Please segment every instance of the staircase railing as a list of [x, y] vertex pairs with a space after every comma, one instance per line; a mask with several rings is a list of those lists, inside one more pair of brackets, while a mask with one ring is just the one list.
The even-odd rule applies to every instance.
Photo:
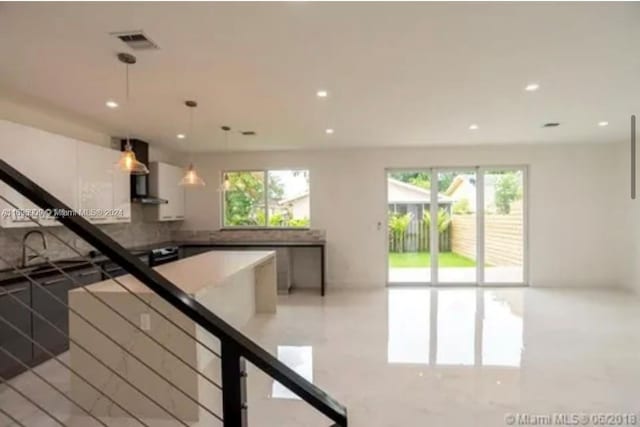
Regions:
[[[140, 281], [155, 294], [200, 327], [218, 339], [220, 344], [220, 352], [174, 320], [165, 312], [131, 290], [99, 264], [82, 254], [75, 247], [41, 224], [37, 218], [31, 218], [33, 224], [81, 257], [132, 296], [215, 357], [220, 359], [221, 381], [215, 380], [194, 367], [181, 356], [119, 311], [100, 295], [84, 285], [75, 277], [54, 261], [46, 260], [48, 264], [65, 279], [84, 290], [98, 303], [152, 342], [221, 393], [221, 412], [199, 401], [169, 378], [159, 369], [153, 366], [106, 332], [84, 314], [75, 309], [66, 301], [50, 291], [46, 283], [41, 283], [34, 272], [24, 269], [2, 256], [0, 260], [29, 282], [33, 289], [43, 292], [63, 308], [86, 323], [107, 341], [160, 379], [225, 427], [246, 427], [248, 423], [245, 360], [251, 363], [330, 419], [334, 426], [347, 427], [347, 409], [318, 387], [308, 381], [238, 330], [212, 312], [159, 273], [149, 267], [97, 227], [79, 215], [67, 215], [73, 210], [4, 161], [0, 159], [0, 179], [40, 208], [49, 212], [62, 224], [103, 255]], [[33, 318], [49, 326], [51, 331], [64, 337], [125, 384], [129, 386], [179, 424], [187, 426], [186, 422], [129, 378], [48, 318], [29, 304], [15, 292], [0, 289], [0, 298], [6, 298], [31, 314]], [[16, 336], [29, 341], [42, 353], [54, 360], [127, 416], [147, 427], [148, 422], [89, 379], [58, 354], [36, 340], [0, 313], [0, 325]], [[103, 419], [92, 414], [91, 410], [55, 385], [30, 365], [22, 363], [15, 354], [0, 345], [0, 355], [19, 364], [100, 425], [106, 425]], [[56, 425], [65, 425], [60, 416], [1, 376], [0, 381], [50, 417]], [[22, 425], [9, 408], [0, 407], [0, 413], [18, 425]], [[44, 255], [33, 247], [9, 234], [8, 239], [13, 239], [37, 255]], [[19, 208], [1, 194], [1, 198], [13, 208]]]

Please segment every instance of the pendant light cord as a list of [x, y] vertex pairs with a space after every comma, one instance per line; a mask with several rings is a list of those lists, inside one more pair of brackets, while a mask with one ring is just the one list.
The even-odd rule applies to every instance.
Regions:
[[189, 163], [192, 164], [193, 162], [193, 153], [191, 149], [191, 141], [190, 141], [193, 136], [193, 109], [196, 107], [189, 107], [189, 134], [187, 138], [188, 149], [189, 153]]
[[126, 110], [125, 108], [127, 133], [126, 136], [127, 138], [126, 149], [133, 150], [130, 141], [130, 99], [130, 94], [129, 71], [129, 66], [128, 62], [125, 66], [125, 75], [126, 85], [125, 96]]

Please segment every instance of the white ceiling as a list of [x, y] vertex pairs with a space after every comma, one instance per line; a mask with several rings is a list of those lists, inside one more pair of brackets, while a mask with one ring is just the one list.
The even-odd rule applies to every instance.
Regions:
[[[629, 115], [640, 111], [640, 3], [140, 3], [0, 3], [0, 86], [94, 122], [113, 135], [124, 135], [128, 115], [133, 133], [142, 139], [180, 149], [187, 143], [176, 139], [175, 134], [187, 131], [188, 115], [182, 101], [195, 98], [201, 105], [196, 112], [193, 148], [202, 151], [224, 149], [221, 125], [228, 124], [236, 130], [256, 130], [256, 138], [233, 134], [228, 149], [290, 149], [365, 146], [392, 146], [625, 141], [628, 137]], [[124, 67], [114, 55], [129, 49], [108, 32], [141, 29], [161, 47], [158, 51], [135, 52], [138, 62], [131, 71], [133, 97], [130, 114], [104, 107], [106, 99], [124, 100]], [[540, 90], [531, 94], [522, 90], [528, 82], [540, 82]], [[315, 96], [316, 89], [327, 89], [331, 95], [322, 101]], [[560, 121], [560, 128], [542, 129], [542, 123]], [[602, 119], [611, 123], [606, 128], [596, 126]], [[335, 128], [335, 135], [324, 134], [326, 127]], [[475, 132], [467, 128], [474, 122], [480, 126]]]

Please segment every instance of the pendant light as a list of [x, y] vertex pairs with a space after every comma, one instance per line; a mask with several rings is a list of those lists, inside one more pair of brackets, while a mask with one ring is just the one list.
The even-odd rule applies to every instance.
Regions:
[[[223, 182], [220, 189], [221, 192], [229, 191], [229, 190], [231, 186], [228, 174], [224, 172], [223, 181]], [[228, 147], [228, 138], [229, 132], [232, 128], [228, 126], [222, 126], [221, 128], [225, 133], [225, 138], [224, 151], [226, 154]]]
[[129, 100], [130, 96], [129, 81], [129, 66], [136, 63], [136, 57], [127, 53], [118, 53], [118, 59], [125, 64], [126, 70], [126, 97], [127, 131], [127, 135], [125, 147], [117, 164], [117, 166], [121, 171], [129, 173], [133, 175], [144, 175], [149, 174], [149, 170], [145, 164], [137, 160], [132, 148], [130, 141], [130, 131], [129, 118], [131, 115]]
[[[203, 187], [206, 185], [204, 180], [198, 176], [197, 172], [193, 163], [192, 154], [189, 150], [189, 164], [182, 179], [179, 183], [181, 186], [192, 187]], [[189, 109], [189, 133], [187, 136], [187, 143], [189, 144], [190, 139], [193, 135], [193, 112], [197, 105], [197, 101], [188, 100], [184, 103]]]

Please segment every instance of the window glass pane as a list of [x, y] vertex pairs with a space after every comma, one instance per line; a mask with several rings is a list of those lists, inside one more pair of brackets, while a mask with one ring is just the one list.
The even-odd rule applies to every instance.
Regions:
[[266, 212], [264, 204], [264, 171], [243, 171], [241, 172], [226, 172], [225, 177], [224, 208], [224, 226], [264, 226], [266, 222]]
[[437, 173], [438, 183], [438, 201], [437, 220], [436, 224], [438, 235], [438, 282], [443, 283], [476, 283], [476, 277], [476, 183], [476, 175], [474, 171], [459, 170], [461, 171], [441, 171]]
[[522, 170], [514, 169], [498, 169], [484, 172], [484, 208], [485, 212], [484, 219], [485, 240], [484, 244], [485, 262], [485, 283], [520, 283], [524, 282], [523, 265], [524, 241], [524, 186]]
[[430, 250], [429, 211], [431, 196], [431, 173], [427, 170], [404, 170], [387, 172], [387, 199], [388, 213], [387, 222], [388, 244], [388, 282], [393, 283], [427, 283], [431, 281], [431, 255]]
[[269, 220], [268, 226], [273, 227], [289, 227], [306, 228], [310, 226], [310, 207], [309, 174], [309, 170], [277, 170], [273, 171], [268, 171], [268, 198]]

